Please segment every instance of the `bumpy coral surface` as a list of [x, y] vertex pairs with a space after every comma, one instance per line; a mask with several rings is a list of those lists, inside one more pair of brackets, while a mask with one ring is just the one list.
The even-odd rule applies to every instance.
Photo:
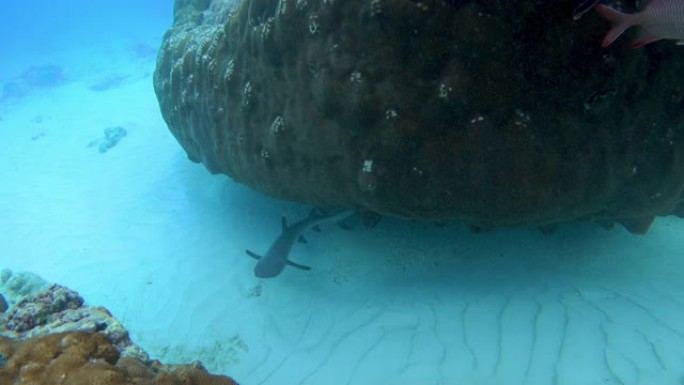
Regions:
[[176, 0], [174, 24], [165, 37], [155, 74], [155, 87], [164, 119], [191, 160], [204, 163], [210, 171], [227, 175], [271, 195], [321, 206], [345, 206], [401, 217], [436, 221], [459, 220], [482, 228], [509, 225], [547, 225], [570, 220], [593, 220], [606, 225], [618, 221], [634, 232], [646, 232], [655, 215], [684, 214], [684, 87], [684, 62], [677, 59], [679, 48], [667, 41], [638, 50], [631, 50], [626, 42], [602, 50], [600, 43], [609, 26], [592, 11], [574, 21], [575, 0], [521, 1], [372, 0], [244, 0], [232, 11], [231, 0]]
[[21, 299], [4, 314], [0, 315], [0, 336], [21, 340], [63, 332], [97, 332], [104, 335], [125, 355], [133, 356], [143, 360], [149, 359], [146, 353], [139, 347], [132, 342], [126, 329], [106, 308], [86, 306], [83, 299], [77, 292], [57, 284], [53, 284], [46, 289], [27, 296]]
[[[150, 359], [146, 352], [132, 342], [125, 328], [105, 308], [85, 306], [83, 299], [77, 292], [56, 284], [45, 289], [22, 297], [5, 313], [0, 315], [0, 384], [27, 385], [52, 385], [56, 384], [75, 385], [87, 384], [114, 385], [132, 384], [141, 385], [194, 385], [198, 384], [219, 385], [237, 385], [231, 378], [208, 374], [199, 362], [188, 365], [165, 365]], [[18, 277], [28, 276], [18, 273]]]
[[83, 303], [83, 299], [75, 292], [59, 285], [54, 285], [47, 290], [40, 292], [21, 301], [11, 308], [5, 318], [5, 325], [8, 330], [19, 332], [24, 332], [34, 328], [37, 326], [52, 322], [55, 316], [66, 310], [74, 310], [79, 308]]
[[40, 277], [32, 273], [26, 272], [20, 272], [16, 273], [7, 268], [0, 271], [0, 293], [2, 293], [9, 304], [15, 303], [27, 296], [45, 290], [51, 285]]
[[237, 385], [228, 377], [210, 375], [200, 364], [169, 366], [155, 362], [148, 364], [134, 358], [122, 358], [118, 350], [105, 335], [97, 333], [67, 332], [52, 334], [21, 341], [15, 341], [0, 336], [0, 352], [5, 358], [4, 365], [0, 366], [0, 383], [19, 385], [53, 385], [57, 384], [74, 385], [122, 385], [126, 384], [145, 385], [192, 385], [196, 384], [219, 385]]

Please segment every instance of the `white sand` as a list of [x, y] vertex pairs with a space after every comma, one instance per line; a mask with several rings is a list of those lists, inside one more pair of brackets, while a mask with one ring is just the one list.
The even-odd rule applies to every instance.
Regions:
[[[85, 46], [82, 51], [59, 52], [48, 61], [64, 66], [72, 79], [61, 87], [33, 89], [27, 96], [0, 103], [0, 268], [34, 272], [79, 291], [89, 303], [105, 305], [130, 329], [133, 338], [155, 357], [168, 362], [201, 360], [209, 369], [234, 376], [242, 384], [604, 384], [682, 384], [684, 364], [684, 220], [662, 217], [645, 236], [633, 236], [618, 228], [608, 232], [589, 224], [566, 225], [550, 237], [531, 230], [506, 230], [476, 235], [455, 224], [444, 228], [385, 219], [377, 228], [345, 231], [329, 225], [293, 251], [292, 259], [314, 267], [310, 273], [289, 268], [277, 279], [259, 280], [252, 275], [254, 261], [243, 253], [246, 248], [262, 253], [279, 232], [281, 214], [293, 220], [305, 216], [309, 208], [272, 200], [189, 162], [160, 117], [151, 83], [154, 60], [131, 57], [131, 41]], [[103, 137], [104, 128], [122, 125], [129, 133], [117, 146], [103, 155], [88, 144]], [[111, 76], [127, 76], [124, 84], [101, 93], [88, 87]]]

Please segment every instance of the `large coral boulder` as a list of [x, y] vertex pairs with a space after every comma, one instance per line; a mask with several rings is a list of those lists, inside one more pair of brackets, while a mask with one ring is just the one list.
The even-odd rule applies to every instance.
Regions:
[[346, 206], [399, 217], [439, 221], [456, 220], [483, 227], [511, 225], [545, 225], [577, 219], [622, 223], [633, 232], [645, 232], [655, 215], [684, 214], [684, 66], [673, 43], [663, 41], [635, 51], [621, 40], [608, 50], [599, 45], [609, 25], [592, 11], [579, 20], [572, 19], [577, 0], [519, 1], [475, 0], [251, 0], [238, 3], [222, 0], [176, 0], [174, 24], [166, 34], [158, 59], [154, 82], [163, 117], [191, 160], [204, 163], [211, 172], [224, 174], [274, 196], [321, 206]]

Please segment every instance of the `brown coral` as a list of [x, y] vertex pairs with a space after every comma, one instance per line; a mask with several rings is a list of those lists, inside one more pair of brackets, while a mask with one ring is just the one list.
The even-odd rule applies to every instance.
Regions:
[[83, 299], [77, 292], [56, 284], [46, 289], [24, 297], [5, 313], [0, 315], [0, 384], [27, 385], [55, 384], [74, 385], [86, 384], [183, 385], [207, 384], [212, 385], [236, 384], [231, 378], [208, 374], [199, 362], [189, 365], [163, 365], [157, 361], [150, 360], [146, 352], [132, 342], [126, 329], [111, 314], [106, 308], [85, 306]]
[[120, 351], [103, 335], [98, 333], [67, 332], [37, 337], [23, 341], [17, 341], [0, 336], [0, 353], [6, 357], [6, 364], [0, 368], [0, 383], [20, 385], [24, 384], [39, 385], [43, 384], [88, 385], [94, 384], [107, 385], [124, 384], [147, 385], [182, 385], [186, 384], [235, 385], [234, 381], [228, 377], [211, 375], [199, 364], [174, 366], [164, 365], [154, 362], [147, 364], [133, 357], [120, 358]]
[[111, 314], [105, 307], [99, 307], [83, 306], [84, 300], [78, 293], [63, 286], [55, 284], [46, 289], [24, 297], [4, 314], [0, 315], [0, 335], [10, 338], [23, 339], [64, 332], [98, 332], [108, 337], [111, 342], [125, 355], [132, 355], [143, 360], [148, 360], [147, 354], [130, 340], [127, 330]]

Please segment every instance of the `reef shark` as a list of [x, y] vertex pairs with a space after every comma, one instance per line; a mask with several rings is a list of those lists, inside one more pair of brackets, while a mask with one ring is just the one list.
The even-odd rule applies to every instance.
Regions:
[[336, 211], [329, 213], [323, 213], [315, 209], [311, 211], [308, 217], [289, 226], [287, 224], [285, 217], [282, 217], [282, 231], [280, 235], [274, 242], [268, 250], [265, 255], [259, 255], [249, 250], [245, 250], [248, 255], [254, 258], [258, 261], [254, 269], [255, 276], [261, 278], [271, 278], [280, 274], [287, 265], [303, 270], [309, 271], [310, 267], [293, 262], [288, 259], [289, 254], [295, 242], [306, 242], [302, 236], [303, 232], [311, 228], [315, 228], [322, 223], [336, 221], [340, 221], [352, 215], [353, 211], [348, 210]]

